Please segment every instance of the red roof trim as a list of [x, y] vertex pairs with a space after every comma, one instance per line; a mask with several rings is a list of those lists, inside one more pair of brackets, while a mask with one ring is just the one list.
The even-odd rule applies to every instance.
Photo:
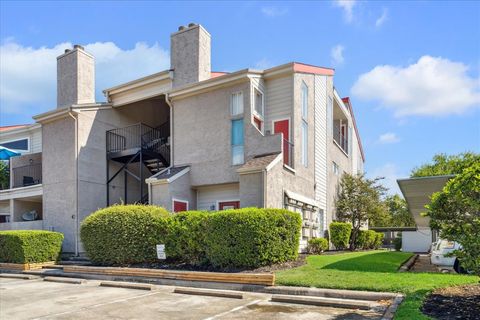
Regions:
[[211, 74], [211, 78], [214, 78], [225, 75], [225, 74], [229, 74], [226, 72], [218, 72], [212, 71]]
[[293, 63], [293, 68], [294, 72], [300, 72], [316, 74], [322, 75], [333, 76], [334, 74], [334, 69], [310, 65], [296, 62]]
[[347, 106], [352, 117], [353, 121], [354, 128], [358, 139], [358, 142], [363, 161], [365, 161], [365, 157], [361, 140], [356, 123], [356, 122], [352, 106], [351, 105], [350, 99], [349, 97], [345, 97], [341, 99]]
[[27, 124], [23, 124], [21, 125], [17, 125], [1, 126], [0, 128], [0, 132], [11, 130], [19, 128], [27, 127], [29, 125]]

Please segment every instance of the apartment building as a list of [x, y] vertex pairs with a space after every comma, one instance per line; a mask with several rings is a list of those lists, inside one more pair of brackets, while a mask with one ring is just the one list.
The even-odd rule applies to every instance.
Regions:
[[34, 117], [42, 132], [42, 228], [65, 233], [64, 252], [83, 253], [78, 234], [81, 221], [95, 210], [116, 203], [148, 203], [160, 205], [174, 212], [190, 209], [211, 210], [245, 207], [264, 207], [287, 208], [300, 213], [303, 217], [302, 248], [309, 238], [323, 235], [335, 212], [334, 201], [342, 172], [354, 173], [363, 171], [364, 156], [350, 100], [342, 97], [334, 88], [334, 69], [293, 62], [263, 70], [245, 69], [229, 73], [211, 71], [211, 36], [201, 25], [189, 24], [171, 35], [171, 68], [103, 91], [107, 102], [95, 102], [95, 76], [94, 57], [77, 45], [57, 58], [57, 108]]

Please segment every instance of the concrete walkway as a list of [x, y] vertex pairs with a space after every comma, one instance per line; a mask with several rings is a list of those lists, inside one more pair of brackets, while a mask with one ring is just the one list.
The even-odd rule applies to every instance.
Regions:
[[156, 285], [151, 290], [105, 287], [99, 286], [100, 280], [84, 280], [80, 284], [70, 283], [48, 282], [39, 277], [30, 280], [0, 278], [0, 319], [136, 319], [166, 319], [170, 320], [183, 319], [301, 319], [309, 320], [346, 319], [362, 320], [373, 319], [381, 319], [385, 308], [376, 310], [362, 310], [271, 302], [272, 295], [263, 293], [244, 293], [243, 299], [233, 299], [229, 298], [173, 293], [173, 287]]
[[419, 256], [412, 267], [409, 271], [412, 272], [436, 272], [436, 273], [440, 272], [438, 268], [434, 265], [431, 264], [430, 260], [430, 256], [427, 254], [419, 254]]

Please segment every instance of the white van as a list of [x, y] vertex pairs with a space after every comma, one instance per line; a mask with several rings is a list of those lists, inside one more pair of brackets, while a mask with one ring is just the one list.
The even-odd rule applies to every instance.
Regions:
[[431, 263], [443, 269], [452, 269], [459, 273], [464, 273], [466, 272], [462, 269], [456, 256], [450, 256], [446, 257], [445, 255], [454, 251], [455, 250], [461, 249], [461, 245], [456, 242], [452, 241], [444, 240], [441, 239], [436, 242], [432, 244], [431, 253]]

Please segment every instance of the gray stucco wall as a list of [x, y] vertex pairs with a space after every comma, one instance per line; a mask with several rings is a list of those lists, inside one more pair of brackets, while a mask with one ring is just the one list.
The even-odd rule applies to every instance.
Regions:
[[151, 197], [152, 204], [158, 205], [170, 211], [172, 210], [172, 200], [175, 199], [181, 200], [188, 201], [189, 209], [196, 209], [196, 192], [191, 188], [190, 179], [190, 171], [181, 176], [170, 183], [152, 184]]
[[260, 207], [260, 208], [264, 206], [264, 181], [263, 172], [256, 172], [258, 173], [240, 174], [239, 185], [240, 203], [241, 207]]

